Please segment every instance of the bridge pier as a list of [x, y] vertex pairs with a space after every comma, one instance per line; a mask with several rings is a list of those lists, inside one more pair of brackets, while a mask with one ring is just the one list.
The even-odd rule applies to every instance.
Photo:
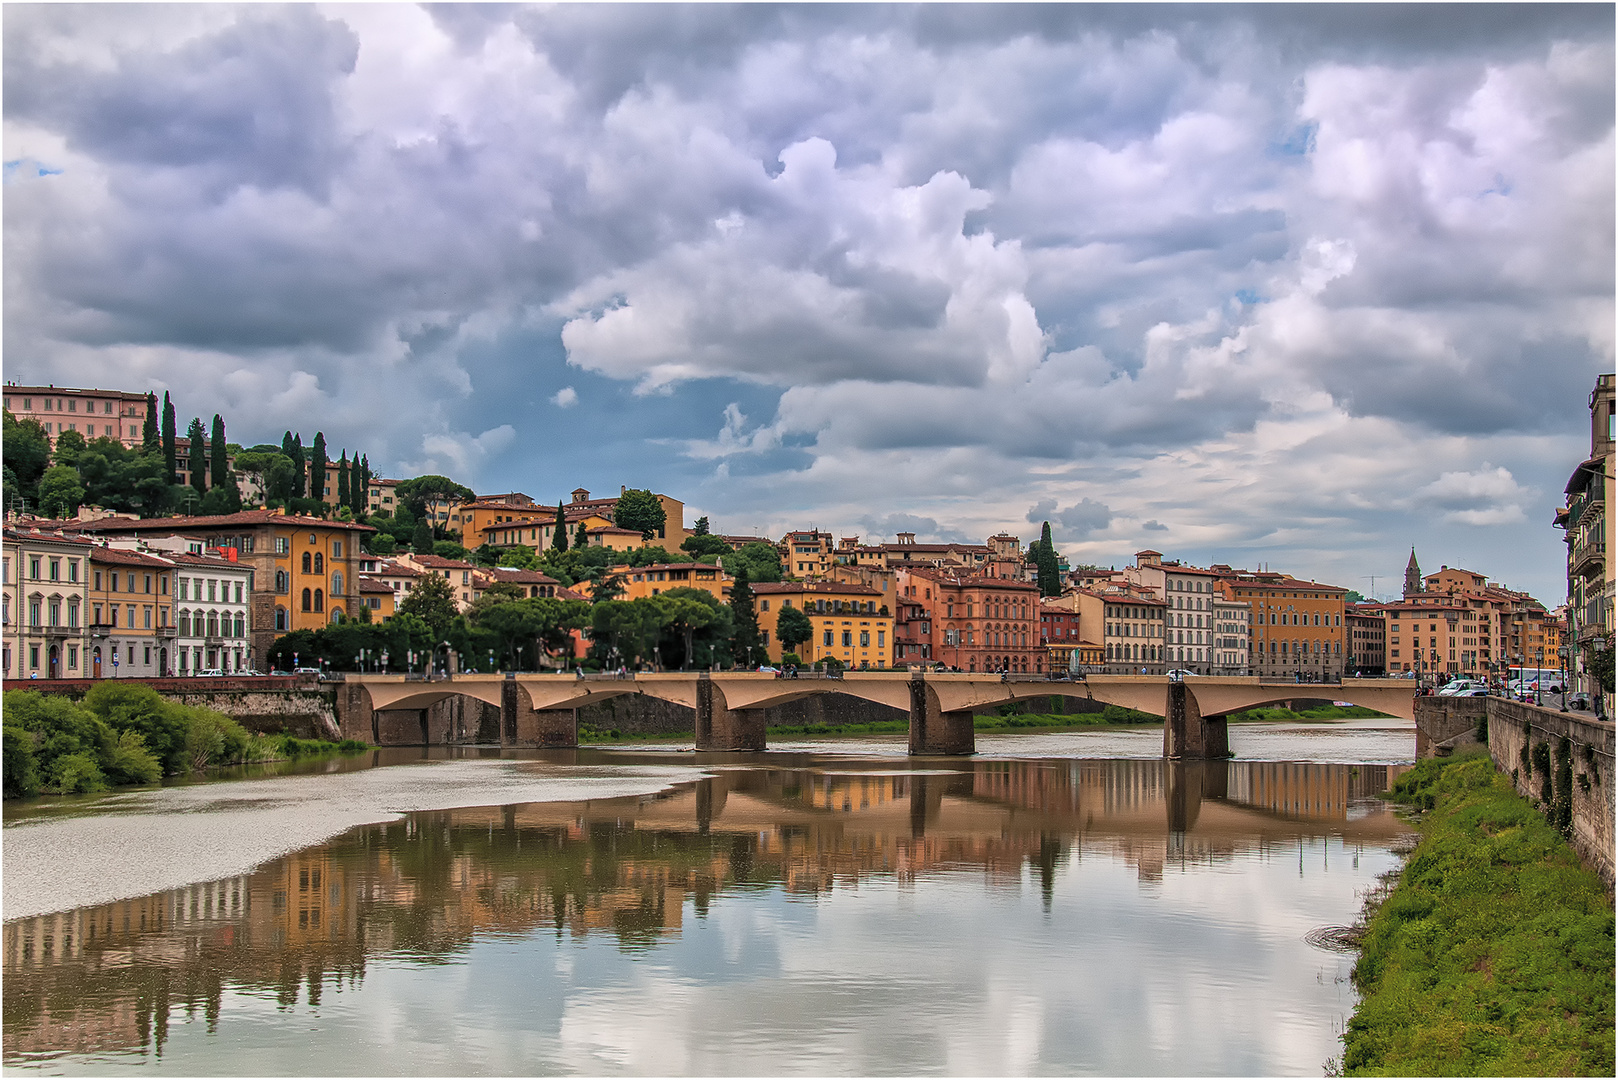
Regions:
[[1164, 758], [1169, 759], [1222, 759], [1230, 757], [1227, 720], [1225, 716], [1204, 717], [1194, 694], [1184, 682], [1172, 682], [1168, 684], [1164, 716]]
[[699, 673], [696, 689], [696, 749], [700, 751], [763, 751], [766, 747], [766, 715], [764, 709], [732, 709], [728, 707], [723, 690], [705, 673]]
[[532, 707], [527, 694], [521, 690], [515, 680], [507, 679], [501, 687], [501, 715], [500, 744], [504, 747], [535, 747], [576, 748], [578, 744], [577, 708], [537, 709]]
[[976, 752], [972, 710], [943, 711], [937, 693], [927, 685], [919, 672], [910, 680], [909, 754], [914, 755], [969, 755]]

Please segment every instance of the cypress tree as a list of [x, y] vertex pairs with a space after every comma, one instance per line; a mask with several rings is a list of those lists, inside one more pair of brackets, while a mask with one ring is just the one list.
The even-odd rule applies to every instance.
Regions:
[[161, 422], [161, 441], [167, 475], [167, 481], [170, 485], [177, 483], [176, 420], [174, 408], [169, 393], [165, 391]]
[[188, 436], [187, 468], [190, 474], [190, 483], [199, 495], [206, 493], [208, 464], [206, 453], [206, 443], [203, 422], [198, 418], [193, 418], [188, 427]]
[[325, 492], [327, 467], [326, 447], [323, 432], [317, 431], [309, 456], [309, 498], [325, 501]]
[[337, 476], [337, 506], [342, 507], [348, 507], [352, 510], [352, 496], [350, 480], [348, 458], [344, 447], [336, 468]]
[[1061, 590], [1060, 576], [1049, 521], [1043, 523], [1041, 537], [1035, 546], [1034, 554], [1037, 571], [1037, 582], [1042, 596], [1055, 596], [1060, 594]]
[[356, 499], [355, 513], [357, 518], [361, 518], [369, 512], [369, 487], [372, 476], [369, 468], [367, 455], [359, 459], [358, 467], [360, 480], [359, 489], [359, 494]]
[[578, 524], [572, 543], [575, 548], [581, 549], [588, 546], [588, 537], [585, 523], [582, 519]]
[[219, 414], [215, 414], [212, 424], [212, 435], [210, 441], [210, 487], [224, 487], [228, 485], [229, 475], [227, 454], [228, 454], [224, 422]]
[[742, 564], [737, 567], [732, 586], [730, 604], [733, 617], [732, 656], [734, 662], [746, 667], [752, 667], [759, 647], [759, 633], [747, 568]]
[[552, 536], [551, 547], [558, 552], [565, 552], [569, 547], [566, 527], [565, 514], [563, 503], [559, 500], [557, 506]]
[[306, 465], [305, 456], [301, 442], [301, 434], [293, 434], [290, 455], [294, 466], [294, 475], [292, 489], [293, 496], [299, 498], [306, 498]]
[[413, 551], [417, 554], [430, 554], [433, 550], [433, 528], [425, 516], [417, 521], [412, 541]]
[[160, 440], [157, 401], [154, 392], [148, 391], [146, 398], [146, 413], [142, 433], [142, 453], [153, 454], [160, 451]]

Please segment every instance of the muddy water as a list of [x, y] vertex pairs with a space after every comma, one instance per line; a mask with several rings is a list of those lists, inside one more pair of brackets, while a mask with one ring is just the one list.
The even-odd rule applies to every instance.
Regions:
[[[1310, 945], [1311, 930], [1353, 921], [1363, 892], [1398, 861], [1389, 848], [1405, 830], [1374, 797], [1397, 771], [1402, 728], [1282, 726], [1232, 736], [1243, 761], [1173, 766], [1089, 735], [986, 738], [972, 760], [910, 759], [890, 743], [701, 757], [673, 750], [430, 756], [386, 767], [198, 785], [8, 809], [5, 834], [4, 1064], [54, 1073], [354, 1074], [1319, 1074], [1353, 1005], [1348, 956]], [[1318, 761], [1267, 759], [1309, 745]]]

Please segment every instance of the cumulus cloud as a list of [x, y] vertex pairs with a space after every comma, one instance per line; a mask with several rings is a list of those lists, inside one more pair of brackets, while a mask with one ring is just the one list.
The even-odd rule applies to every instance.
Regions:
[[[932, 521], [931, 537], [983, 538], [1044, 504], [1072, 549], [1103, 562], [1126, 521], [1202, 551], [1335, 565], [1426, 528], [1497, 533], [1501, 561], [1543, 539], [1543, 581], [1555, 586], [1555, 536], [1537, 536], [1580, 444], [1584, 395], [1614, 357], [1614, 13], [1598, 5], [1324, 8], [1009, 7], [484, 5], [299, 7], [21, 5], [5, 17], [5, 322], [9, 379], [182, 390], [251, 439], [320, 426], [388, 472], [449, 471], [476, 487], [521, 488], [539, 470], [648, 470], [639, 482], [693, 487], [714, 513], [857, 523]], [[645, 439], [674, 450], [646, 463]]]

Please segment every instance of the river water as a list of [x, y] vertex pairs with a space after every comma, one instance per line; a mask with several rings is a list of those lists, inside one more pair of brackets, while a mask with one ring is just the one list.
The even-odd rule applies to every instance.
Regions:
[[1158, 731], [982, 736], [972, 759], [907, 758], [903, 738], [785, 743], [762, 755], [698, 754], [666, 747], [540, 752], [387, 750], [299, 772], [7, 806], [4, 835], [4, 1066], [64, 1074], [352, 1075], [621, 1074], [1320, 1075], [1354, 1006], [1349, 955], [1312, 944], [1311, 931], [1354, 922], [1364, 894], [1394, 867], [1405, 828], [1375, 797], [1414, 755], [1414, 725], [1387, 719], [1339, 724], [1233, 726], [1233, 762], [1165, 764]]

